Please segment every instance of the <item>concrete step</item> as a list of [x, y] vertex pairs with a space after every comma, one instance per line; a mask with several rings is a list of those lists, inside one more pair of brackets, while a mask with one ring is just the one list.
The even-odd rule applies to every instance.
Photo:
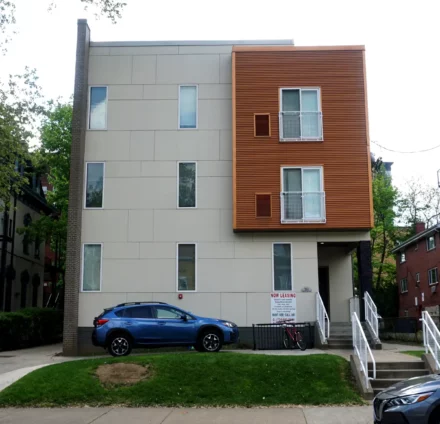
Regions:
[[[423, 361], [419, 361], [397, 362], [376, 362], [376, 370], [416, 370], [425, 369], [425, 365]], [[372, 371], [372, 363], [368, 363], [368, 369]]]
[[[400, 369], [396, 370], [376, 370], [376, 378], [379, 379], [396, 378], [402, 380], [420, 376], [428, 375], [430, 371], [423, 369]], [[369, 369], [369, 377], [373, 377], [373, 371]]]
[[350, 341], [352, 341], [352, 336], [350, 335], [331, 335], [329, 339], [330, 340]]
[[328, 345], [328, 349], [339, 349], [348, 350], [352, 350], [353, 348], [351, 344], [347, 344], [329, 343]]
[[403, 380], [401, 379], [378, 379], [378, 378], [374, 380], [370, 380], [372, 388], [381, 388], [385, 387], [386, 388], [390, 387], [395, 384]]

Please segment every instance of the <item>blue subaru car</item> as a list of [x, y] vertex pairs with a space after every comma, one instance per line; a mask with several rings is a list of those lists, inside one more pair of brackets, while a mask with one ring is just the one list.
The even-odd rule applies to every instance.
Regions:
[[101, 315], [94, 319], [94, 330], [92, 336], [93, 345], [104, 347], [112, 356], [125, 356], [130, 354], [132, 348], [137, 347], [194, 346], [196, 350], [203, 352], [218, 352], [224, 344], [238, 343], [239, 337], [239, 332], [236, 324], [229, 321], [217, 319], [200, 317], [171, 305], [161, 302], [134, 302], [121, 304], [111, 308], [105, 309]]

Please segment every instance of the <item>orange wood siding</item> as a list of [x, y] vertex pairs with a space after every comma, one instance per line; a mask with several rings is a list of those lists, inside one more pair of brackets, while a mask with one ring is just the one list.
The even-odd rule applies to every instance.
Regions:
[[[233, 169], [234, 216], [233, 225], [235, 231], [370, 229], [372, 225], [371, 173], [370, 168], [364, 51], [362, 47], [334, 48], [301, 48], [289, 47], [289, 49], [271, 48], [233, 48]], [[281, 178], [281, 166], [322, 166], [326, 204], [326, 223], [302, 224], [281, 224], [280, 204]], [[279, 142], [279, 91], [280, 87], [319, 87], [321, 92], [321, 103], [323, 118], [323, 142]], [[272, 217], [263, 219], [255, 217], [255, 193], [272, 193]], [[254, 113], [270, 113], [271, 137], [254, 138]]]

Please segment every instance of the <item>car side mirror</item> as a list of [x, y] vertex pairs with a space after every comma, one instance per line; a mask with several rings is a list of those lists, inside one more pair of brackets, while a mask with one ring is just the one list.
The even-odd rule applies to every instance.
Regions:
[[186, 315], [182, 315], [181, 318], [183, 321], [187, 321], [187, 316]]

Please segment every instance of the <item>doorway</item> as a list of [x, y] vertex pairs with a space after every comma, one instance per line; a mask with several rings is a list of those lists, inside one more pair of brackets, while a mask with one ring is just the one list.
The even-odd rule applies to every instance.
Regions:
[[330, 302], [329, 279], [329, 267], [319, 267], [318, 269], [319, 289], [319, 293], [326, 309], [328, 315], [330, 320]]

